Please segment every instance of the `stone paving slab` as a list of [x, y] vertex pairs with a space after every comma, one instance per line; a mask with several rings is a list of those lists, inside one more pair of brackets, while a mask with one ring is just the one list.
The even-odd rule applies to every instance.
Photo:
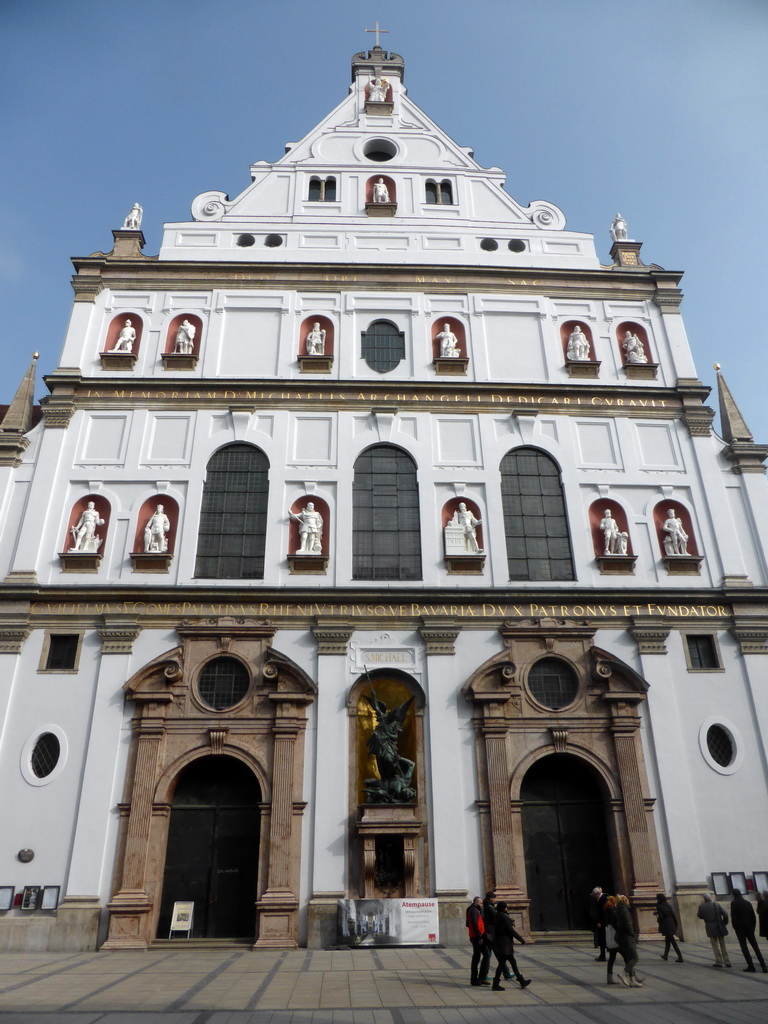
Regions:
[[529, 945], [517, 951], [520, 968], [534, 983], [523, 992], [514, 981], [504, 983], [504, 993], [468, 985], [469, 950], [464, 948], [332, 951], [154, 950], [144, 953], [5, 953], [0, 959], [0, 1024], [510, 1024], [695, 1024], [768, 1024], [768, 975], [742, 973], [743, 959], [732, 950], [734, 968], [713, 971], [709, 945], [685, 943], [685, 964], [660, 961], [661, 943], [641, 943], [639, 972], [647, 979], [640, 990], [606, 985], [605, 964], [594, 962], [594, 949], [585, 945]]

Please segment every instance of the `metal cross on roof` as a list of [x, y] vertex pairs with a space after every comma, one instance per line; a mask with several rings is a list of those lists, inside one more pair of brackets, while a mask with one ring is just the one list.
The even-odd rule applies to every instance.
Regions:
[[390, 30], [381, 30], [379, 27], [380, 22], [376, 20], [374, 29], [365, 29], [366, 32], [376, 32], [375, 46], [380, 49], [379, 34], [381, 33], [388, 34]]

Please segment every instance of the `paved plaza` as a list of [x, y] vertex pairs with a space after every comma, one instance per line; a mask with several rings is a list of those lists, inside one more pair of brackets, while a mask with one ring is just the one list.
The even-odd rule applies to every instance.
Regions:
[[594, 962], [594, 950], [589, 945], [530, 945], [520, 950], [519, 967], [534, 982], [523, 992], [516, 983], [506, 983], [504, 993], [469, 986], [469, 949], [367, 949], [336, 951], [282, 951], [154, 949], [146, 953], [7, 953], [0, 956], [0, 1021], [4, 1024], [358, 1024], [536, 1024], [766, 1024], [768, 1020], [768, 975], [743, 973], [744, 962], [733, 943], [731, 947], [732, 969], [713, 970], [710, 946], [702, 943], [684, 943], [685, 964], [660, 960], [661, 942], [642, 942], [639, 970], [646, 980], [642, 989], [605, 985], [605, 964]]

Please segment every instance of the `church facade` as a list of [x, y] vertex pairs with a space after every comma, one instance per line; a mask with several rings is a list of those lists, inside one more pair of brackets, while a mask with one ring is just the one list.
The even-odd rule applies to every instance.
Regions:
[[702, 890], [768, 884], [768, 690], [768, 502], [763, 457], [720, 376], [721, 435], [716, 435], [681, 319], [680, 273], [645, 264], [621, 217], [613, 221], [610, 265], [600, 264], [592, 235], [568, 231], [561, 210], [544, 200], [523, 207], [503, 190], [504, 172], [481, 167], [415, 105], [405, 91], [403, 59], [378, 47], [353, 57], [351, 90], [330, 115], [275, 163], [256, 162], [241, 196], [209, 191], [193, 200], [191, 221], [166, 224], [160, 255], [146, 256], [138, 203], [114, 235], [113, 251], [75, 259], [73, 316], [38, 419], [32, 408], [33, 366], [1, 423], [0, 759], [5, 826], [0, 837], [0, 949], [142, 949], [169, 936], [174, 903], [194, 904], [194, 937], [246, 940], [258, 948], [333, 945], [339, 899], [436, 898], [443, 942], [463, 942], [467, 897], [494, 887], [528, 936], [581, 930], [592, 885], [630, 895], [642, 934], [653, 934], [656, 892], [673, 894], [687, 937], [696, 937], [695, 911]]

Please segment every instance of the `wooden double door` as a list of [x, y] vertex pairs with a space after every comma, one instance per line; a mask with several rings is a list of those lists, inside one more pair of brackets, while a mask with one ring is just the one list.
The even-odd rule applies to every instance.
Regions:
[[583, 930], [592, 928], [587, 906], [589, 894], [598, 884], [608, 893], [614, 892], [606, 824], [606, 811], [600, 790], [588, 767], [576, 757], [554, 754], [539, 761], [528, 771], [521, 788], [522, 811], [527, 887], [530, 904], [530, 926], [533, 931]]
[[260, 789], [251, 771], [236, 759], [224, 756], [210, 756], [197, 761], [183, 773], [176, 787], [170, 818], [158, 937], [168, 937], [173, 904], [177, 901], [194, 901], [193, 938], [238, 938], [255, 936], [255, 910], [260, 829]]

